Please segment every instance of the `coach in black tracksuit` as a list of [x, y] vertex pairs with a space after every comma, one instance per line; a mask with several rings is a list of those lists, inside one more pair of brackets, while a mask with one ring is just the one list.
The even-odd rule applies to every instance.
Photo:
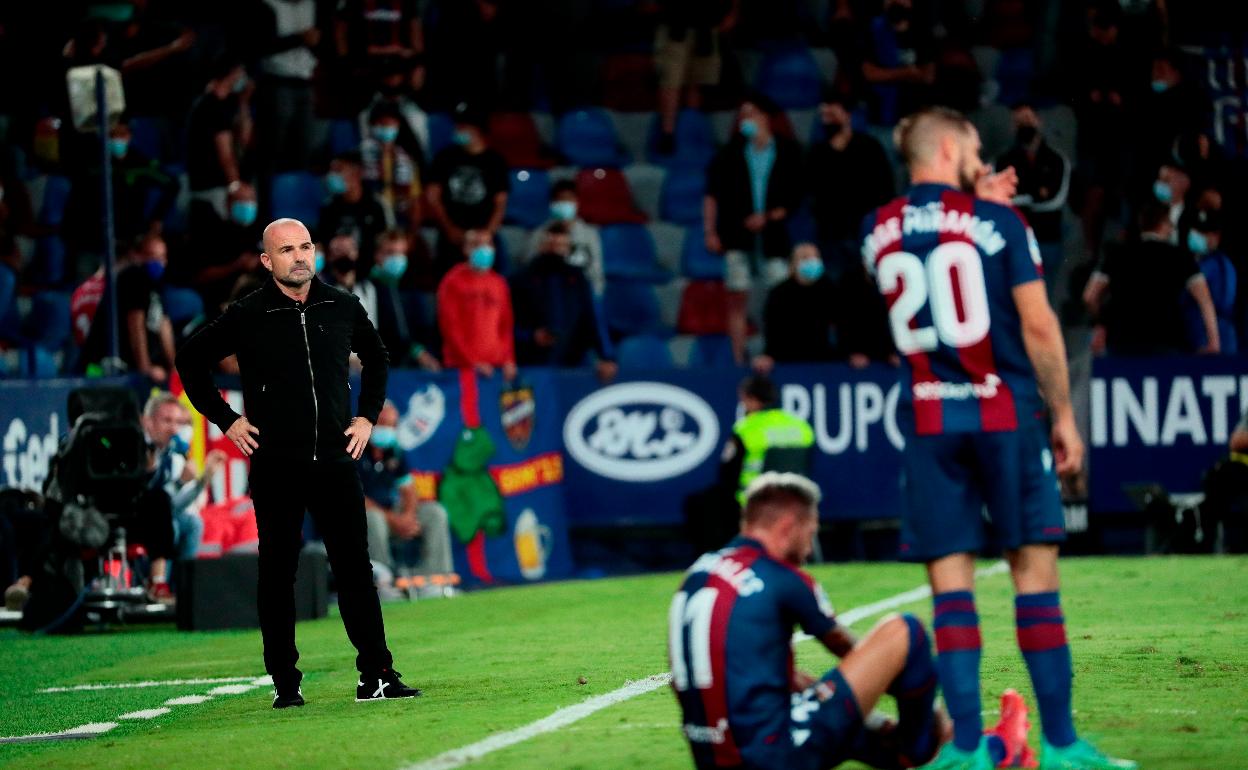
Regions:
[[[340, 612], [348, 635], [358, 652], [357, 700], [414, 696], [420, 692], [404, 685], [393, 670], [368, 554], [363, 495], [355, 463], [368, 441], [384, 400], [387, 371], [387, 350], [354, 295], [327, 285], [314, 276], [315, 251], [308, 230], [296, 220], [281, 219], [266, 227], [261, 262], [272, 274], [260, 289], [232, 303], [226, 312], [188, 339], [177, 354], [177, 368], [191, 403], [251, 459], [249, 483], [259, 529], [259, 611], [266, 669], [275, 682], [275, 708], [302, 704], [296, 646], [293, 587], [305, 510], [310, 512], [324, 540], [338, 588]], [[240, 416], [222, 399], [212, 376], [221, 359], [236, 354], [241, 376], [246, 416]], [[357, 415], [350, 414], [349, 356], [354, 351], [363, 365]]]

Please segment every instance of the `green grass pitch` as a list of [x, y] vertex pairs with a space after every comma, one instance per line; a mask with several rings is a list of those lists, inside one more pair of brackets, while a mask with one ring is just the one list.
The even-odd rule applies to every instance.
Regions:
[[[101, 737], [48, 743], [0, 745], [0, 767], [187, 767], [396, 768], [522, 725], [665, 668], [666, 607], [679, 576], [669, 574], [477, 592], [452, 600], [386, 605], [384, 617], [397, 668], [427, 693], [416, 701], [355, 704], [353, 655], [337, 617], [299, 625], [306, 708], [272, 711], [268, 687], [179, 707], [149, 720], [127, 721]], [[1248, 558], [1073, 559], [1063, 562], [1063, 597], [1076, 668], [1076, 724], [1110, 752], [1137, 759], [1146, 770], [1245, 768], [1248, 760]], [[168, 628], [140, 628], [67, 638], [32, 638], [8, 630], [0, 633], [0, 736], [58, 731], [161, 705], [167, 698], [206, 693], [212, 684], [40, 694], [41, 688], [63, 685], [262, 675], [258, 632], [180, 633]], [[469, 768], [688, 768], [675, 700], [666, 687], [597, 712], [580, 722], [494, 753]], [[1011, 685], [1030, 696], [1026, 672], [1015, 646], [1008, 576], [998, 575], [981, 580], [978, 591], [984, 641], [985, 722], [995, 722], [996, 693]], [[814, 566], [812, 570], [842, 610], [888, 597], [923, 583], [921, 568], [891, 563]], [[811, 641], [798, 645], [798, 664], [814, 673], [830, 667], [832, 658]], [[907, 606], [930, 624], [930, 602]]]

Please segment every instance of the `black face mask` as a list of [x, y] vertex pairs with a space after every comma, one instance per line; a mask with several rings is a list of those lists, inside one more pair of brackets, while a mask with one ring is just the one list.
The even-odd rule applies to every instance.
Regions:
[[844, 128], [844, 124], [838, 121], [824, 122], [825, 133], [828, 137], [832, 137], [841, 133]]
[[1033, 126], [1025, 125], [1018, 128], [1016, 134], [1016, 142], [1022, 146], [1030, 146], [1036, 139], [1039, 133], [1037, 128]]
[[349, 257], [339, 257], [334, 259], [330, 263], [331, 267], [336, 274], [344, 275], [353, 272], [357, 263]]

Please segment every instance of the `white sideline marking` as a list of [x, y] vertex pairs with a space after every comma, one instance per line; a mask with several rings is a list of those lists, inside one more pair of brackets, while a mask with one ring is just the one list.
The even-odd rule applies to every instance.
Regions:
[[179, 697], [171, 698], [165, 701], [163, 705], [170, 706], [193, 705], [202, 703], [207, 701], [212, 700], [212, 696], [204, 695], [189, 695]]
[[229, 684], [216, 687], [208, 691], [207, 695], [234, 695], [243, 694], [259, 687], [259, 685], [249, 683], [247, 684]]
[[162, 707], [140, 710], [121, 715], [117, 718], [123, 720], [149, 720], [168, 713], [172, 710], [167, 707]]
[[90, 738], [107, 732], [118, 726], [118, 722], [103, 722], [101, 723], [91, 723], [56, 732], [42, 733], [20, 736], [0, 737], [0, 744], [58, 740], [77, 738]]
[[113, 683], [82, 684], [78, 685], [45, 688], [37, 691], [41, 693], [60, 693], [67, 692], [160, 687], [241, 682], [247, 682], [261, 684], [254, 676], [240, 677], [203, 678]]
[[[615, 690], [557, 710], [550, 716], [515, 729], [494, 734], [482, 740], [417, 763], [404, 766], [401, 770], [454, 770], [488, 755], [543, 734], [563, 728], [608, 707], [655, 690], [669, 684], [671, 674], [666, 672], [630, 682]], [[837, 615], [838, 621], [846, 625], [851, 625], [865, 618], [930, 597], [930, 586], [923, 585], [873, 603], [853, 608]], [[1008, 565], [1002, 560], [976, 571], [976, 577], [987, 577], [1008, 571]], [[799, 634], [793, 638], [797, 642], [810, 639], [809, 635]]]

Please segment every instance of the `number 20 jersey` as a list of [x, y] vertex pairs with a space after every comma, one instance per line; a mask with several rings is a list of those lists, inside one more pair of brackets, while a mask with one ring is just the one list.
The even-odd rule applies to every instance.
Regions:
[[1017, 286], [1042, 279], [1041, 259], [1035, 237], [1020, 214], [1010, 207], [985, 201], [944, 184], [917, 184], [907, 194], [879, 208], [863, 222], [862, 258], [886, 300], [893, 339], [904, 359], [898, 413], [904, 431], [918, 435], [1012, 431], [1041, 408], [1034, 370], [1026, 353], [1019, 314], [1011, 291]]

